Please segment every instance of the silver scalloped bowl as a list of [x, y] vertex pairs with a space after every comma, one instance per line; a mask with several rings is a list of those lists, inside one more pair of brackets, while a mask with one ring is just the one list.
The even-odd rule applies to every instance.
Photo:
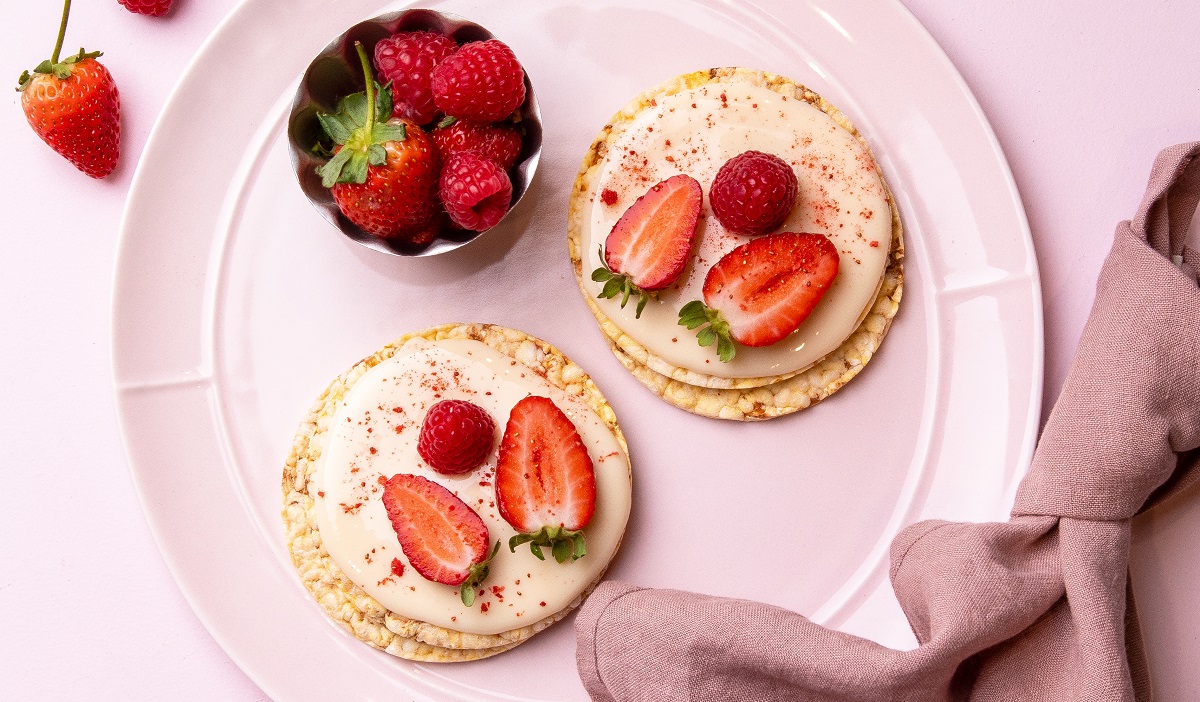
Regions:
[[[460, 44], [496, 38], [484, 27], [456, 16], [430, 10], [414, 9], [385, 14], [356, 24], [329, 44], [309, 65], [298, 89], [290, 112], [288, 132], [292, 162], [301, 188], [315, 207], [346, 236], [366, 247], [392, 255], [412, 257], [432, 256], [454, 250], [478, 238], [491, 229], [480, 232], [448, 230], [427, 246], [417, 246], [374, 236], [357, 227], [340, 212], [329, 189], [323, 187], [316, 169], [326, 161], [311, 150], [323, 133], [317, 118], [317, 112], [334, 112], [341, 97], [366, 89], [354, 44], [360, 41], [372, 57], [377, 42], [399, 31], [436, 31], [450, 36]], [[525, 72], [526, 100], [520, 109], [521, 125], [524, 129], [522, 148], [516, 163], [509, 172], [513, 190], [512, 199], [506, 218], [522, 199], [532, 180], [539, 160], [542, 138], [540, 112], [530, 79]]]

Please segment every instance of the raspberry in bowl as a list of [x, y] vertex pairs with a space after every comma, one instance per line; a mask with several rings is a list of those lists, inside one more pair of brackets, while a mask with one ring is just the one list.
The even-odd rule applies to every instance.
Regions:
[[540, 113], [529, 77], [512, 49], [479, 25], [453, 15], [427, 10], [408, 10], [379, 16], [351, 27], [323, 50], [307, 68], [291, 108], [288, 130], [293, 165], [302, 190], [324, 217], [357, 243], [387, 254], [402, 256], [430, 256], [457, 249], [499, 224], [523, 197], [536, 171], [541, 149]]

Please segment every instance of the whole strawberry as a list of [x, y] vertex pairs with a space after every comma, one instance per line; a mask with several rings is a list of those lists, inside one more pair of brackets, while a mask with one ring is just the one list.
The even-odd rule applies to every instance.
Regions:
[[458, 46], [453, 38], [439, 33], [438, 32], [402, 32], [377, 42], [374, 51], [375, 66], [383, 83], [391, 83], [394, 102], [393, 116], [411, 120], [420, 126], [431, 122], [437, 114], [438, 109], [434, 102], [430, 84], [431, 75], [436, 65], [456, 51]]
[[429, 139], [417, 125], [403, 120], [388, 119], [393, 107], [390, 92], [375, 82], [365, 50], [360, 43], [356, 43], [366, 82], [366, 91], [344, 97], [336, 114], [318, 114], [321, 125], [336, 145], [332, 158], [318, 170], [324, 185], [329, 188], [342, 213], [353, 223], [368, 233], [383, 238], [401, 240], [414, 245], [425, 245], [438, 235], [440, 210], [436, 194], [439, 167], [437, 153]]
[[164, 15], [170, 10], [173, 0], [118, 0], [119, 4], [134, 13], [158, 17]]
[[110, 175], [119, 159], [120, 130], [120, 107], [118, 91], [110, 72], [95, 59], [102, 53], [80, 50], [78, 54], [59, 60], [70, 8], [70, 0], [66, 0], [57, 40], [51, 58], [38, 64], [32, 75], [27, 71], [22, 73], [19, 83], [23, 111], [34, 132], [53, 149], [90, 177], [100, 178]]
[[511, 49], [504, 43], [496, 39], [480, 42], [471, 42], [460, 47], [456, 53], [439, 63], [432, 73], [431, 86], [435, 103], [439, 109], [449, 116], [485, 123], [498, 121], [507, 117], [523, 104], [525, 98], [524, 71]]

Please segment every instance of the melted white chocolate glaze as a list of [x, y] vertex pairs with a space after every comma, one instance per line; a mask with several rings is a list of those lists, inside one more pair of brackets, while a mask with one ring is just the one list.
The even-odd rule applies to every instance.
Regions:
[[[839, 346], [857, 327], [875, 299], [887, 262], [892, 236], [891, 211], [878, 169], [866, 147], [825, 113], [805, 101], [748, 83], [712, 83], [658, 98], [612, 138], [594, 181], [581, 242], [585, 282], [598, 295], [603, 284], [589, 280], [590, 272], [602, 264], [598, 250], [623, 212], [653, 185], [681, 172], [699, 180], [705, 195], [694, 258], [677, 282], [650, 301], [640, 319], [635, 319], [635, 299], [622, 310], [619, 298], [597, 300], [602, 311], [623, 331], [668, 364], [707, 375], [728, 378], [751, 378], [781, 375], [805, 369]], [[678, 325], [678, 310], [689, 301], [701, 299], [704, 279], [709, 269], [726, 253], [752, 238], [726, 231], [713, 215], [707, 196], [714, 177], [726, 160], [751, 149], [778, 156], [792, 166], [799, 183], [799, 202], [778, 231], [821, 233], [833, 241], [840, 255], [838, 276], [811, 315], [789, 336], [767, 348], [738, 347], [736, 359], [726, 364], [717, 360], [715, 346], [699, 347], [692, 332]], [[602, 195], [608, 189], [617, 199], [608, 205]]]
[[[582, 401], [553, 386], [534, 371], [478, 341], [412, 339], [392, 357], [364, 373], [346, 395], [323, 438], [324, 444], [313, 487], [319, 533], [330, 555], [351, 580], [388, 609], [402, 616], [467, 633], [494, 634], [529, 625], [566, 607], [603, 572], [619, 545], [630, 512], [631, 488], [627, 456], [604, 422]], [[550, 397], [577, 427], [594, 464], [597, 486], [596, 514], [584, 529], [588, 553], [578, 561], [559, 564], [546, 552], [547, 561], [538, 561], [525, 545], [512, 554], [506, 543], [517, 532], [497, 513], [493, 480], [497, 456], [494, 448], [483, 467], [462, 476], [444, 476], [430, 469], [415, 450], [426, 410], [439, 400], [463, 399], [485, 408], [496, 424], [495, 446], [499, 445], [511, 408], [530, 393]], [[382, 481], [398, 473], [418, 474], [445, 486], [476, 511], [488, 527], [492, 544], [499, 540], [502, 546], [491, 562], [490, 573], [471, 608], [463, 605], [456, 587], [424, 580], [411, 566], [402, 551], [382, 501]], [[404, 566], [402, 576], [391, 572], [394, 557]]]

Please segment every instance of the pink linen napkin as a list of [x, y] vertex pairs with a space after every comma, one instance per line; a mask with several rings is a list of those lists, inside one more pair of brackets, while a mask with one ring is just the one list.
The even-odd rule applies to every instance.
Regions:
[[927, 520], [900, 532], [891, 547], [891, 582], [920, 645], [913, 651], [899, 651], [815, 625], [799, 614], [766, 604], [607, 582], [595, 589], [576, 619], [578, 671], [593, 700], [851, 701], [870, 700], [1150, 700], [1151, 691], [1127, 575], [1131, 518], [1200, 475], [1200, 359], [1200, 256], [1183, 242], [1200, 194], [1200, 142], [1167, 148], [1156, 159], [1144, 201], [1132, 221], [1121, 222], [1098, 281], [1095, 301], [1071, 371], [1044, 431], [1008, 523], [966, 524]]

